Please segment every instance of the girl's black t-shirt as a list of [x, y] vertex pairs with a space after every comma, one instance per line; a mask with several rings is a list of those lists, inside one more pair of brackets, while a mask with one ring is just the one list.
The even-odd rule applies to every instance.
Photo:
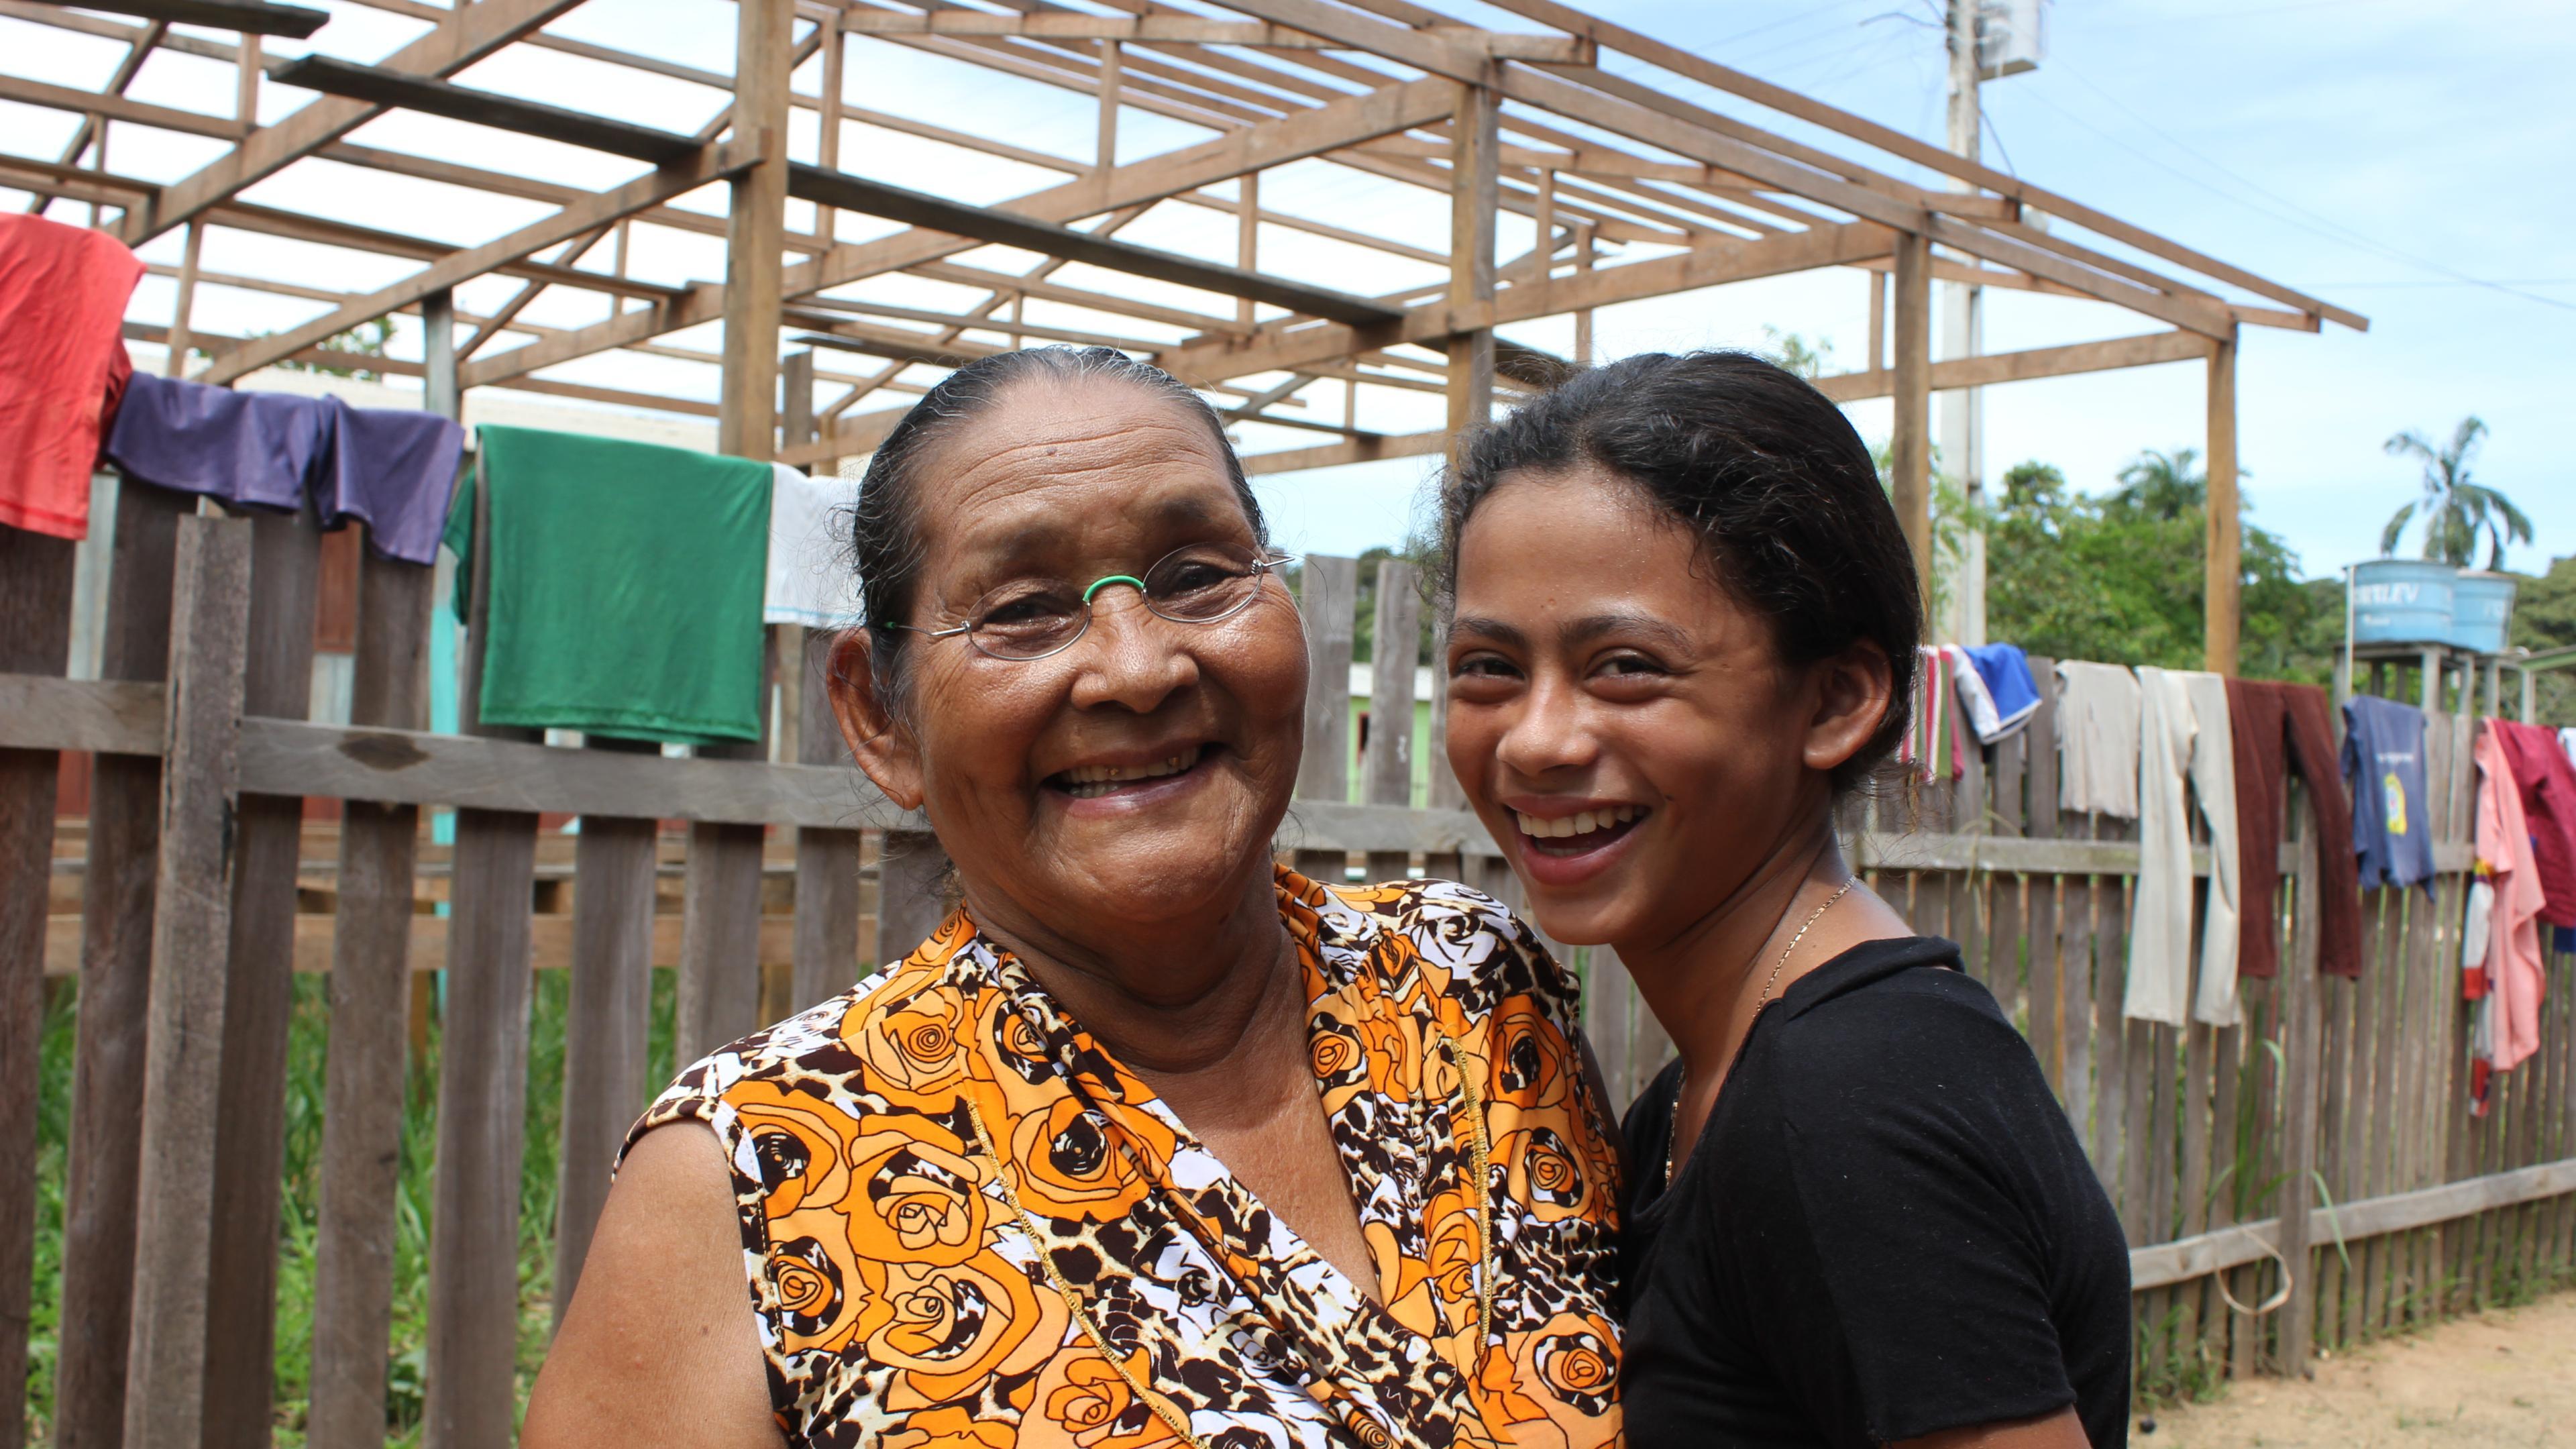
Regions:
[[1681, 1071], [1674, 1063], [1631, 1108], [1624, 1127], [1631, 1166], [1623, 1247], [1625, 1318], [1621, 1387], [1628, 1444], [1637, 1449], [1725, 1449], [1729, 1446], [1876, 1446], [1949, 1429], [2030, 1418], [2074, 1405], [2094, 1449], [2126, 1443], [2130, 1362], [2130, 1280], [2124, 1231], [2027, 1044], [1944, 939], [1918, 937], [1862, 943], [1800, 979], [1758, 1016], [1701, 1137], [1667, 1190], [1663, 1175]]

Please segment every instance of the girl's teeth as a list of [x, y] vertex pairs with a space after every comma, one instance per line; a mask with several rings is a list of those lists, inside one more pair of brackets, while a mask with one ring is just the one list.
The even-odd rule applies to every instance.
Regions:
[[1544, 818], [1516, 811], [1519, 826], [1523, 833], [1533, 838], [1560, 839], [1586, 834], [1634, 821], [1643, 815], [1643, 808], [1635, 806], [1621, 806], [1604, 809], [1578, 812], [1570, 817]]

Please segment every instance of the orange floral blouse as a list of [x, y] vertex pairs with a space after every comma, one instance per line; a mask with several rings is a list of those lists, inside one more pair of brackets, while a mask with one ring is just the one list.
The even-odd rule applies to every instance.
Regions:
[[1616, 1141], [1577, 1064], [1575, 987], [1533, 936], [1488, 896], [1439, 880], [1332, 889], [1281, 870], [1277, 898], [1307, 978], [1312, 1066], [1375, 1266], [1380, 1307], [1264, 1209], [1163, 1103], [1059, 1008], [1015, 959], [960, 912], [892, 971], [690, 1066], [629, 1135], [685, 1118], [710, 1125], [732, 1164], [749, 1283], [778, 1421], [791, 1444], [911, 1449], [1516, 1445], [1587, 1449], [1619, 1439], [1613, 1302]]

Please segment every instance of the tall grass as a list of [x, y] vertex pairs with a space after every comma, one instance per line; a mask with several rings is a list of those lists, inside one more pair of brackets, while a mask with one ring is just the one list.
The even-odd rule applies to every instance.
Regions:
[[[329, 1016], [326, 975], [299, 975], [294, 982], [285, 1094], [275, 1359], [276, 1439], [282, 1449], [303, 1446], [311, 1375], [312, 1318]], [[518, 1401], [522, 1409], [551, 1332], [555, 1209], [558, 1186], [566, 973], [538, 972], [532, 1001], [519, 1243]], [[420, 1440], [424, 1390], [439, 1034], [433, 1021], [427, 1050], [408, 1074], [401, 1157], [386, 1420], [393, 1443], [410, 1447]], [[39, 1112], [39, 1204], [27, 1417], [29, 1443], [50, 1439], [59, 1327], [63, 1211], [76, 1030], [76, 990], [63, 981], [49, 1000], [43, 1039]], [[655, 971], [647, 1079], [656, 1088], [672, 1074], [673, 972]]]

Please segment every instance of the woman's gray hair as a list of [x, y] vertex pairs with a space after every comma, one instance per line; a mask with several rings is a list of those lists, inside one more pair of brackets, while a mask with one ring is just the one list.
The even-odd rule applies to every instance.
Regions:
[[932, 388], [892, 429], [872, 456], [853, 507], [849, 538], [871, 644], [872, 671], [881, 699], [899, 698], [898, 674], [905, 632], [888, 626], [907, 622], [924, 552], [915, 501], [923, 457], [957, 428], [985, 414], [1015, 385], [1043, 379], [1067, 385], [1097, 379], [1130, 385], [1204, 423], [1223, 460], [1229, 480], [1259, 544], [1268, 545], [1266, 523], [1219, 415], [1200, 395], [1163, 370], [1111, 348], [1052, 346], [995, 353], [962, 366]]

